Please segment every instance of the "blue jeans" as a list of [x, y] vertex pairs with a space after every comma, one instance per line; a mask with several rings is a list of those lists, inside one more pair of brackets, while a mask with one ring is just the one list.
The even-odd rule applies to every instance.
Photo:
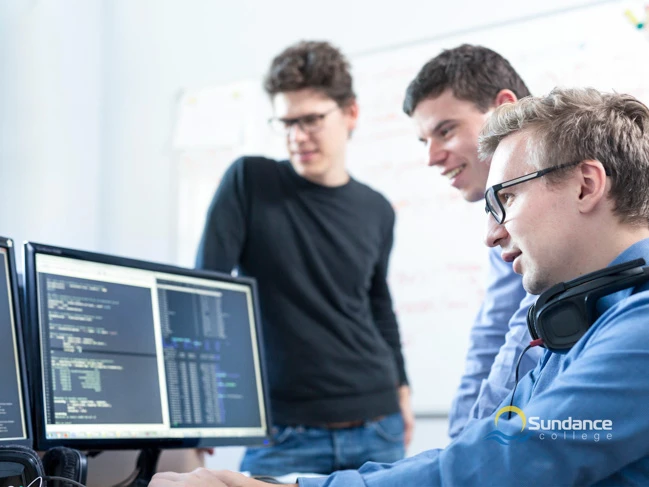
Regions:
[[277, 426], [273, 428], [273, 445], [269, 447], [248, 448], [241, 464], [240, 470], [249, 472], [254, 475], [264, 475], [277, 476], [295, 472], [328, 474], [334, 471], [344, 469], [356, 469], [368, 461], [391, 463], [403, 459], [405, 454], [404, 441], [404, 423], [400, 413], [396, 413], [377, 421], [369, 421], [358, 427], [343, 429], [331, 429], [302, 426]]

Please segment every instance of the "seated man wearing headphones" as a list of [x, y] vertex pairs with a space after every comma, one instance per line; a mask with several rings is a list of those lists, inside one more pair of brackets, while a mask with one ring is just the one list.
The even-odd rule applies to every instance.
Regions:
[[[538, 366], [524, 377], [494, 416], [473, 422], [446, 449], [429, 451], [393, 464], [366, 463], [359, 471], [341, 471], [322, 479], [299, 479], [300, 487], [421, 486], [480, 486], [484, 485], [589, 486], [649, 485], [649, 379], [649, 270], [644, 262], [649, 262], [649, 109], [630, 95], [600, 93], [591, 89], [557, 89], [545, 98], [528, 98], [498, 108], [482, 132], [480, 147], [483, 156], [492, 158], [486, 196], [488, 217], [487, 245], [501, 248], [501, 254], [523, 278], [523, 285], [530, 293], [543, 293], [527, 317], [535, 344], [547, 347]], [[267, 484], [230, 472], [202, 470], [187, 474], [159, 474], [150, 485], [157, 487], [172, 485], [260, 487]]]

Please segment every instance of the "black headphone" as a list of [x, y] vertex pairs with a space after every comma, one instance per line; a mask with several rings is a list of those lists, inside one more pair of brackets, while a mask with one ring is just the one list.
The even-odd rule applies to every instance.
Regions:
[[528, 328], [533, 340], [541, 339], [544, 347], [552, 351], [559, 352], [568, 350], [582, 337], [598, 317], [596, 303], [602, 297], [628, 288], [637, 286], [649, 281], [649, 267], [643, 267], [646, 262], [641, 258], [635, 260], [602, 269], [573, 280], [556, 284], [541, 294], [534, 305], [530, 306], [527, 317]]
[[0, 486], [5, 487], [31, 486], [39, 487], [38, 479], [47, 480], [41, 484], [51, 487], [67, 487], [83, 485], [86, 481], [87, 471], [87, 457], [77, 450], [63, 447], [56, 447], [47, 451], [42, 460], [34, 450], [25, 446], [17, 445], [0, 446]]

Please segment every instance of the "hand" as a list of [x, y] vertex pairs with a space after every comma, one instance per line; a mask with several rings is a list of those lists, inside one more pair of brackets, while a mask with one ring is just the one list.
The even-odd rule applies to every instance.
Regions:
[[217, 477], [215, 471], [204, 468], [199, 468], [191, 472], [185, 473], [167, 472], [155, 474], [149, 484], [149, 487], [230, 487]]
[[[182, 474], [171, 472], [159, 473], [154, 475], [148, 487], [267, 487], [272, 484], [269, 484], [250, 478], [238, 473], [227, 471], [217, 471], [204, 468], [200, 468], [191, 472]], [[297, 486], [298, 484], [290, 484]]]
[[410, 444], [413, 436], [415, 420], [411, 404], [411, 393], [408, 385], [403, 385], [398, 388], [399, 402], [404, 424], [404, 442], [406, 449]]

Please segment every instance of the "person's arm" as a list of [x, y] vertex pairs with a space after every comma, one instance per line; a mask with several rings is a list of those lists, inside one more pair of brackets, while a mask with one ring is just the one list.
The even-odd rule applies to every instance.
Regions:
[[528, 350], [525, 354], [521, 356], [522, 352], [529, 344], [532, 339], [529, 333], [527, 322], [528, 308], [535, 303], [538, 296], [527, 294], [520, 304], [519, 308], [512, 317], [509, 323], [509, 330], [505, 337], [505, 342], [499, 351], [494, 361], [488, 376], [482, 383], [478, 396], [469, 415], [469, 421], [486, 417], [494, 413], [499, 405], [511, 392], [515, 384], [517, 363], [519, 379], [535, 368], [544, 350], [540, 347], [535, 347]]
[[225, 173], [214, 196], [207, 213], [205, 226], [196, 257], [196, 267], [198, 268], [230, 273], [238, 263], [246, 238], [248, 203], [249, 196], [246, 192], [245, 175], [245, 159], [240, 158], [231, 165]]
[[[242, 475], [242, 474], [229, 471], [218, 471], [202, 468], [186, 473], [166, 472], [155, 474], [148, 487], [267, 487], [270, 485], [278, 485], [277, 483], [271, 484]], [[299, 487], [298, 484], [278, 484], [290, 487]]]
[[393, 244], [393, 236], [395, 216], [394, 211], [389, 206], [389, 223], [372, 279], [369, 295], [372, 315], [374, 321], [382, 337], [391, 348], [397, 369], [398, 377], [398, 391], [400, 407], [404, 422], [404, 440], [406, 447], [410, 444], [414, 429], [414, 416], [412, 409], [410, 397], [411, 393], [406, 373], [398, 323], [393, 308], [391, 295], [387, 281], [389, 259]]
[[449, 413], [449, 435], [452, 439], [456, 438], [463, 429], [470, 417], [470, 413], [478, 398], [483, 381], [488, 377], [495, 359], [504, 343], [509, 327], [509, 321], [517, 310], [525, 294], [520, 276], [514, 273], [510, 264], [501, 259], [498, 249], [494, 248], [489, 250], [489, 273], [484, 300], [472, 326], [464, 373]]

